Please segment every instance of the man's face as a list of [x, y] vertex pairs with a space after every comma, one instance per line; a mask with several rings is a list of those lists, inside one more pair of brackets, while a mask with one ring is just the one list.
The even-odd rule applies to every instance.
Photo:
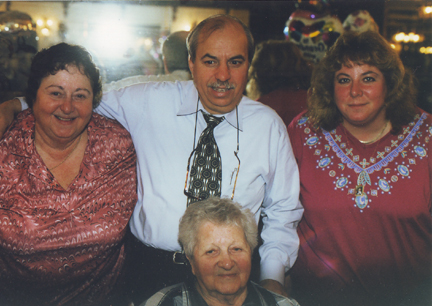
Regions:
[[212, 114], [224, 114], [232, 111], [241, 100], [247, 81], [247, 75], [249, 63], [247, 45], [247, 38], [242, 27], [237, 24], [227, 24], [224, 29], [214, 31], [207, 37], [202, 37], [203, 33], [199, 36], [199, 41], [196, 52], [195, 62], [189, 61], [189, 66], [192, 73], [195, 85], [198, 91], [201, 102], [206, 110]]

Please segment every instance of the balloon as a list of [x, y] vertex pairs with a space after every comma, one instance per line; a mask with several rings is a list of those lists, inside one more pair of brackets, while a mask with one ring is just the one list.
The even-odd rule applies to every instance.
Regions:
[[301, 51], [304, 58], [316, 63], [323, 57], [328, 48], [332, 46], [336, 40], [341, 34], [343, 30], [342, 24], [339, 19], [328, 12], [318, 13], [306, 10], [298, 9], [291, 14], [286, 24], [285, 32], [286, 39], [296, 44]]
[[345, 31], [364, 32], [370, 30], [378, 32], [379, 31], [379, 27], [378, 26], [368, 11], [364, 10], [358, 10], [348, 15], [348, 16], [343, 23], [343, 27]]

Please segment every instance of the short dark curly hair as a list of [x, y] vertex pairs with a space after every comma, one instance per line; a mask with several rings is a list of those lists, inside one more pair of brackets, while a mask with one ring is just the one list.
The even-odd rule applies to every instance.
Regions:
[[99, 70], [94, 63], [90, 54], [83, 48], [77, 45], [72, 45], [65, 43], [60, 43], [49, 48], [42, 50], [35, 55], [32, 61], [28, 80], [28, 84], [25, 96], [27, 104], [31, 109], [36, 99], [37, 92], [43, 79], [49, 75], [49, 74], [54, 75], [61, 70], [67, 70], [67, 66], [74, 66], [78, 68], [81, 73], [85, 74], [88, 78], [92, 87], [93, 93], [93, 99], [92, 103], [93, 109], [99, 105], [102, 95], [102, 83], [101, 83]]
[[404, 68], [403, 64], [395, 50], [394, 51], [390, 45], [379, 33], [372, 31], [368, 31], [360, 33], [352, 32], [343, 34], [329, 50], [313, 71], [308, 101], [308, 115], [310, 120], [315, 128], [323, 128], [330, 131], [337, 127], [343, 120], [342, 115], [336, 105], [334, 98], [334, 82], [335, 74], [344, 65], [349, 67], [350, 63], [359, 65], [366, 64], [378, 68], [384, 76], [386, 82], [387, 92], [385, 99], [386, 117], [392, 123], [393, 133], [399, 132], [403, 126], [412, 121], [416, 113], [416, 91], [412, 73]]

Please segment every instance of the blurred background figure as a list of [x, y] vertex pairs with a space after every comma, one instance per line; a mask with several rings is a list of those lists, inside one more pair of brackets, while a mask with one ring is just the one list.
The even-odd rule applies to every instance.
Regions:
[[30, 70], [31, 60], [38, 49], [38, 44], [35, 25], [30, 16], [25, 13], [17, 11], [8, 11], [6, 12], [0, 12], [0, 103], [18, 96], [24, 95], [27, 85], [27, 80]]
[[162, 46], [163, 62], [164, 64], [165, 74], [170, 74], [173, 76], [178, 76], [177, 80], [190, 80], [191, 78], [188, 63], [188, 53], [186, 45], [186, 40], [189, 33], [188, 31], [179, 31], [173, 33], [167, 37]]
[[310, 85], [310, 80], [312, 69], [312, 64], [303, 59], [299, 50], [295, 44], [287, 41], [270, 40], [261, 43], [257, 45], [255, 55], [250, 66], [248, 74], [249, 80], [246, 88], [248, 97], [252, 99], [257, 100], [273, 108], [284, 121], [287, 126], [295, 116], [307, 108], [307, 90]]
[[185, 282], [162, 289], [140, 306], [199, 306], [208, 305], [231, 306], [251, 305], [260, 306], [299, 306], [296, 301], [269, 291], [249, 280], [253, 250], [258, 245], [258, 231], [254, 216], [249, 209], [244, 209], [241, 205], [226, 198], [212, 197], [208, 199], [191, 204], [186, 210], [180, 222], [178, 238], [186, 256], [184, 263], [190, 264], [193, 276], [185, 277]]
[[165, 74], [151, 75], [141, 75], [129, 77], [121, 80], [104, 85], [104, 91], [120, 88], [138, 83], [156, 81], [156, 82], [169, 81], [186, 81], [192, 79], [188, 64], [188, 53], [186, 45], [186, 39], [189, 33], [186, 31], [178, 31], [169, 35], [162, 45], [162, 51]]

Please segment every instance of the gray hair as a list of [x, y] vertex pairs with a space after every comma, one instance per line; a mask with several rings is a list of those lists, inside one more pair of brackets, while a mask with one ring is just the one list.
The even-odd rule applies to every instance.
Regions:
[[187, 209], [180, 221], [179, 228], [179, 234], [178, 239], [180, 244], [183, 248], [187, 257], [193, 258], [193, 253], [196, 245], [200, 227], [206, 222], [210, 222], [218, 225], [237, 226], [243, 230], [246, 239], [252, 253], [258, 243], [258, 230], [256, 222], [252, 213], [249, 209], [242, 208], [241, 205], [229, 199], [225, 198], [210, 197], [209, 199], [191, 204]]
[[239, 24], [243, 29], [247, 38], [248, 44], [248, 61], [250, 65], [255, 51], [254, 44], [254, 40], [251, 32], [249, 28], [239, 19], [233, 16], [221, 14], [208, 17], [199, 23], [189, 34], [187, 38], [187, 47], [189, 56], [192, 62], [195, 62], [196, 56], [196, 52], [199, 42], [200, 34], [203, 33], [203, 37], [209, 37], [214, 31], [224, 29], [227, 24]]

